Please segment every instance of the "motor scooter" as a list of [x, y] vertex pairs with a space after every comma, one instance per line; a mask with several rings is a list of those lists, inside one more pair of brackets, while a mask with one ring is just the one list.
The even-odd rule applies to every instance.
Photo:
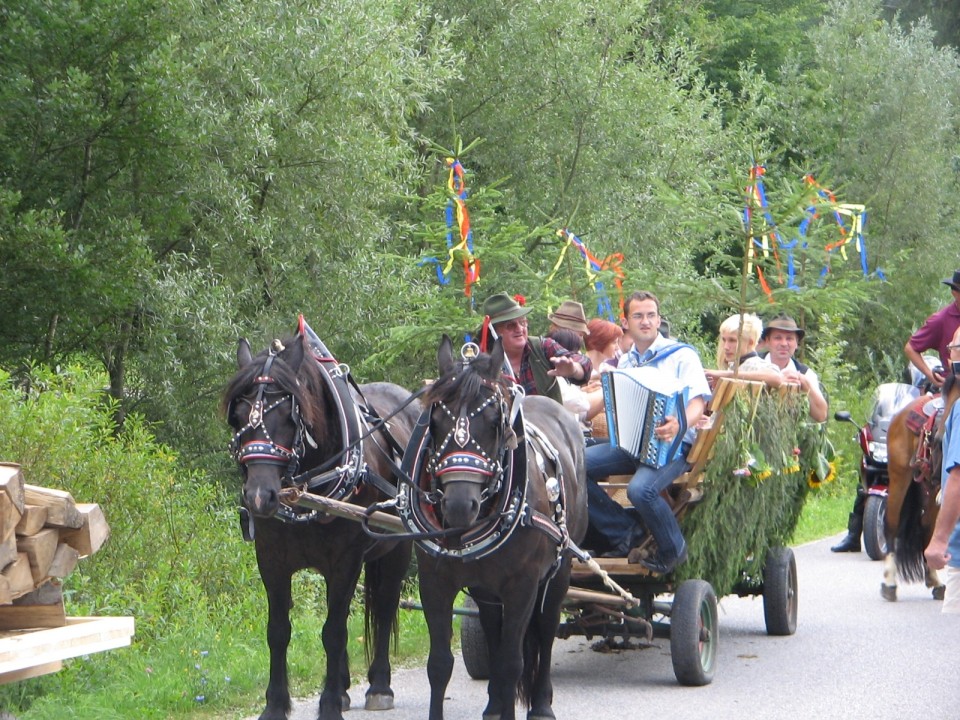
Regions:
[[905, 383], [885, 383], [878, 386], [874, 392], [866, 424], [860, 427], [848, 411], [837, 411], [834, 416], [836, 420], [851, 423], [857, 428], [856, 438], [862, 453], [859, 470], [861, 486], [858, 490], [858, 499], [855, 509], [863, 503], [863, 527], [862, 534], [864, 550], [873, 561], [883, 559], [887, 551], [884, 526], [889, 479], [887, 468], [887, 431], [891, 421], [897, 413], [922, 394], [921, 388]]

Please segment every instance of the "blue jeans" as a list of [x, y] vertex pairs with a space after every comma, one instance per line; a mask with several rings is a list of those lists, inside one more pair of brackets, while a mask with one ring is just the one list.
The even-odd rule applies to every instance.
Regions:
[[660, 493], [689, 468], [686, 458], [690, 445], [684, 442], [680, 456], [658, 469], [641, 464], [628, 453], [607, 443], [599, 443], [586, 448], [586, 463], [589, 521], [592, 527], [614, 547], [627, 540], [637, 528], [637, 524], [628, 511], [607, 495], [597, 482], [611, 475], [633, 474], [627, 489], [628, 498], [640, 516], [644, 526], [653, 536], [659, 549], [659, 558], [668, 564], [678, 557], [684, 541], [681, 530], [670, 506]]

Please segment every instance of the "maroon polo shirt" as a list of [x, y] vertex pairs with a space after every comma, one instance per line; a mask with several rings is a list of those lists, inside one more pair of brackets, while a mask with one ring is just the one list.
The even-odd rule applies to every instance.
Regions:
[[960, 312], [955, 301], [927, 318], [922, 327], [913, 334], [909, 341], [910, 346], [919, 353], [929, 350], [936, 350], [939, 354], [943, 368], [950, 368], [949, 352], [946, 347], [950, 342], [960, 325]]

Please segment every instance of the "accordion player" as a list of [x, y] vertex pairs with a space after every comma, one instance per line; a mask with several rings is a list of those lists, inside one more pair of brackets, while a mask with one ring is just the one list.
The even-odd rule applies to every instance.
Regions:
[[[610, 444], [626, 451], [642, 464], [658, 469], [679, 456], [686, 429], [685, 393], [675, 380], [656, 368], [643, 367], [609, 371], [602, 374], [601, 379]], [[679, 431], [670, 442], [657, 438], [655, 430], [667, 416], [677, 417], [680, 427]]]

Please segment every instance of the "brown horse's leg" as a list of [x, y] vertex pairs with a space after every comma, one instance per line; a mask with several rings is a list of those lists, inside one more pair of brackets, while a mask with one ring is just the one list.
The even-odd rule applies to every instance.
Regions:
[[[535, 634], [539, 657], [532, 665], [536, 675], [528, 679], [526, 666], [524, 670], [524, 685], [530, 684], [525, 693], [529, 701], [528, 720], [551, 720], [556, 717], [552, 709], [553, 689], [551, 677], [552, 651], [561, 615], [561, 607], [569, 585], [569, 577], [571, 561], [567, 559], [555, 578], [548, 585], [541, 612], [535, 607], [531, 630]], [[527, 654], [527, 646], [525, 645], [525, 666], [532, 660]]]
[[908, 409], [896, 414], [889, 427], [887, 436], [888, 450], [888, 473], [889, 479], [885, 521], [885, 533], [888, 551], [884, 561], [884, 574], [880, 592], [884, 599], [894, 602], [897, 598], [897, 578], [898, 572], [895, 552], [904, 501], [912, 480], [912, 469], [911, 464], [916, 448], [916, 437], [911, 433], [906, 424]]
[[291, 633], [289, 614], [292, 604], [291, 583], [292, 571], [285, 567], [270, 556], [269, 549], [270, 541], [263, 530], [258, 529], [256, 535], [258, 564], [262, 581], [267, 595], [268, 605], [267, 640], [270, 657], [270, 671], [266, 694], [266, 705], [258, 720], [285, 720], [291, 707], [287, 671], [287, 654]]
[[347, 663], [347, 620], [352, 599], [359, 577], [362, 564], [360, 555], [353, 556], [344, 552], [336, 564], [325, 575], [327, 590], [327, 616], [322, 629], [322, 641], [326, 655], [327, 665], [324, 686], [320, 698], [318, 720], [342, 720], [342, 713], [344, 706], [349, 707], [349, 700], [344, 703], [349, 682], [349, 671]]
[[454, 659], [451, 649], [453, 606], [459, 588], [442, 577], [443, 573], [437, 568], [431, 568], [431, 572], [424, 572], [424, 566], [439, 562], [422, 554], [418, 554], [418, 563], [420, 567], [420, 595], [430, 638], [430, 647], [427, 665], [427, 672], [430, 685], [430, 697], [429, 720], [443, 720], [443, 709], [444, 695], [452, 674]]
[[365, 698], [365, 709], [369, 711], [394, 709], [394, 695], [391, 685], [391, 669], [389, 655], [392, 633], [397, 617], [401, 589], [410, 561], [411, 543], [398, 543], [390, 552], [374, 561], [367, 563], [365, 581], [365, 613], [368, 638], [372, 638], [373, 656], [367, 674], [369, 684]]
[[[517, 690], [523, 670], [523, 648], [525, 635], [533, 614], [538, 595], [536, 578], [520, 578], [504, 590], [502, 599], [503, 605], [499, 652], [497, 658], [491, 658], [491, 681], [497, 677], [497, 687], [491, 687], [491, 705], [494, 697], [498, 698], [501, 709], [500, 720], [515, 720]], [[496, 667], [496, 675], [492, 672]]]

